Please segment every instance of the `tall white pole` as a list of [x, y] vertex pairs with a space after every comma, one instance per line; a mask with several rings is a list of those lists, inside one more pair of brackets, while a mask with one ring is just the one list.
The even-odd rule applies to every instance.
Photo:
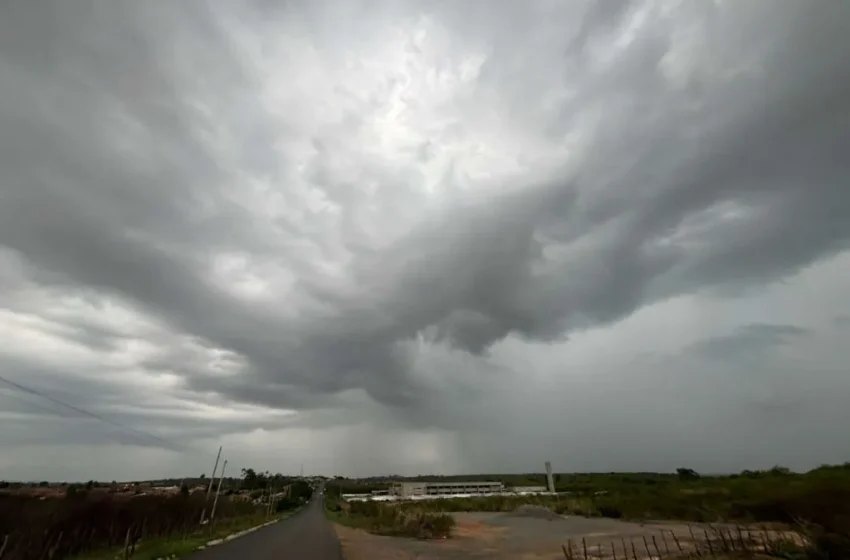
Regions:
[[205, 498], [204, 506], [202, 509], [200, 520], [200, 524], [204, 523], [206, 508], [212, 489], [215, 479], [217, 468], [221, 454], [222, 448], [220, 445], [215, 462], [213, 471], [210, 480]]
[[267, 507], [267, 517], [271, 515], [273, 511], [272, 501], [274, 493], [273, 488], [274, 487], [270, 487], [268, 502]]
[[210, 522], [213, 521], [219, 496], [221, 488], [222, 483], [224, 476], [227, 463], [225, 459], [219, 480], [215, 496], [211, 513], [210, 518]]
[[208, 487], [206, 498], [208, 500], [210, 496], [214, 482], [222, 450], [222, 447], [220, 446], [218, 451], [213, 470]]

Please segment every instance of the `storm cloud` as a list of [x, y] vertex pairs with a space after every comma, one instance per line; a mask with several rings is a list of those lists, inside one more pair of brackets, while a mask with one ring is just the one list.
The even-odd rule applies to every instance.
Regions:
[[[783, 402], [796, 414], [850, 388], [837, 372], [847, 352], [831, 338], [850, 307], [845, 291], [850, 235], [850, 40], [847, 2], [501, 2], [213, 2], [10, 2], [0, 9], [0, 368], [8, 378], [187, 448], [210, 447], [225, 437], [251, 461], [275, 463], [252, 438], [270, 438], [326, 471], [536, 469], [546, 454], [568, 469], [673, 468], [680, 465], [724, 469], [829, 461], [848, 435], [820, 432], [833, 420], [813, 411], [795, 425], [820, 433], [821, 447], [792, 453], [767, 443], [757, 456], [723, 437], [723, 405], [737, 411], [741, 432], [764, 427], [753, 411]], [[97, 450], [115, 444], [157, 446], [75, 416], [57, 424], [53, 404], [5, 387], [0, 444], [26, 449], [5, 467], [20, 473], [52, 446]], [[777, 367], [789, 393], [743, 396], [728, 385], [716, 395], [722, 407], [681, 406], [708, 383], [742, 375], [766, 385]], [[698, 417], [656, 450], [641, 433], [690, 413]], [[561, 423], [605, 404], [618, 411], [566, 434]], [[629, 449], [627, 459], [594, 447], [605, 438]], [[168, 469], [197, 468], [195, 458], [167, 460]], [[409, 460], [393, 460], [392, 448], [410, 442]], [[638, 403], [649, 386], [653, 411]]]

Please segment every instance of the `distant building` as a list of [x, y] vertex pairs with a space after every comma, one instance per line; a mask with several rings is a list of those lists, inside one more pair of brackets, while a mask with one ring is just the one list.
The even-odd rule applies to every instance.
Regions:
[[393, 483], [389, 490], [389, 494], [397, 497], [406, 498], [425, 496], [441, 496], [462, 494], [471, 495], [484, 495], [500, 493], [504, 491], [504, 486], [502, 482], [477, 481], [451, 482], [418, 482], [399, 482]]

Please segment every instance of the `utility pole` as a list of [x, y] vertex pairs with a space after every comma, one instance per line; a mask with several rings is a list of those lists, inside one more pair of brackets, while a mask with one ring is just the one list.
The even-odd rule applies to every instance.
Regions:
[[274, 489], [270, 486], [270, 490], [267, 507], [267, 517], [269, 517], [272, 513], [273, 512], [272, 501], [274, 494]]
[[218, 451], [213, 470], [208, 487], [205, 499], [204, 506], [202, 510], [200, 520], [200, 524], [203, 524], [204, 522], [206, 510], [206, 505], [209, 501], [210, 494], [214, 483], [218, 464], [221, 456], [222, 447], [220, 446]]
[[227, 463], [225, 459], [219, 480], [214, 500], [210, 518], [211, 524], [214, 518], [214, 517], [217, 504], [222, 484]]

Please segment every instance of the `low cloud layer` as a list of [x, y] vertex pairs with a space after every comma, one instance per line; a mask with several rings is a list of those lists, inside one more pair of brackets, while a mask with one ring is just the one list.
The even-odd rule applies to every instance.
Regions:
[[[43, 476], [82, 476], [119, 444], [152, 454], [147, 469], [195, 469], [216, 442], [227, 441], [249, 463], [276, 470], [282, 458], [264, 451], [272, 440], [290, 468], [298, 454], [312, 469], [357, 472], [535, 469], [551, 457], [566, 470], [671, 469], [682, 464], [724, 470], [787, 463], [802, 468], [830, 460], [845, 441], [828, 402], [849, 389], [838, 373], [847, 351], [832, 340], [850, 310], [840, 280], [849, 270], [850, 39], [850, 5], [840, 2], [799, 3], [533, 2], [378, 2], [344, 2], [179, 4], [29, 2], [0, 7], [0, 369], [6, 378], [177, 445], [180, 453], [111, 425], [6, 385], [0, 389], [1, 444], [22, 450], [0, 464], [12, 473], [26, 473], [58, 447], [92, 457], [63, 472], [50, 465]], [[821, 446], [791, 453], [781, 441], [782, 421], [762, 422], [779, 408]], [[651, 443], [651, 431], [672, 423], [682, 426], [665, 447]], [[767, 430], [755, 455], [743, 445], [755, 427]], [[713, 405], [689, 402], [714, 380]], [[135, 475], [143, 469], [108, 461], [102, 470]], [[740, 427], [741, 445], [729, 440], [727, 421]], [[775, 387], [744, 397], [738, 387]], [[392, 458], [406, 441], [408, 461]]]

